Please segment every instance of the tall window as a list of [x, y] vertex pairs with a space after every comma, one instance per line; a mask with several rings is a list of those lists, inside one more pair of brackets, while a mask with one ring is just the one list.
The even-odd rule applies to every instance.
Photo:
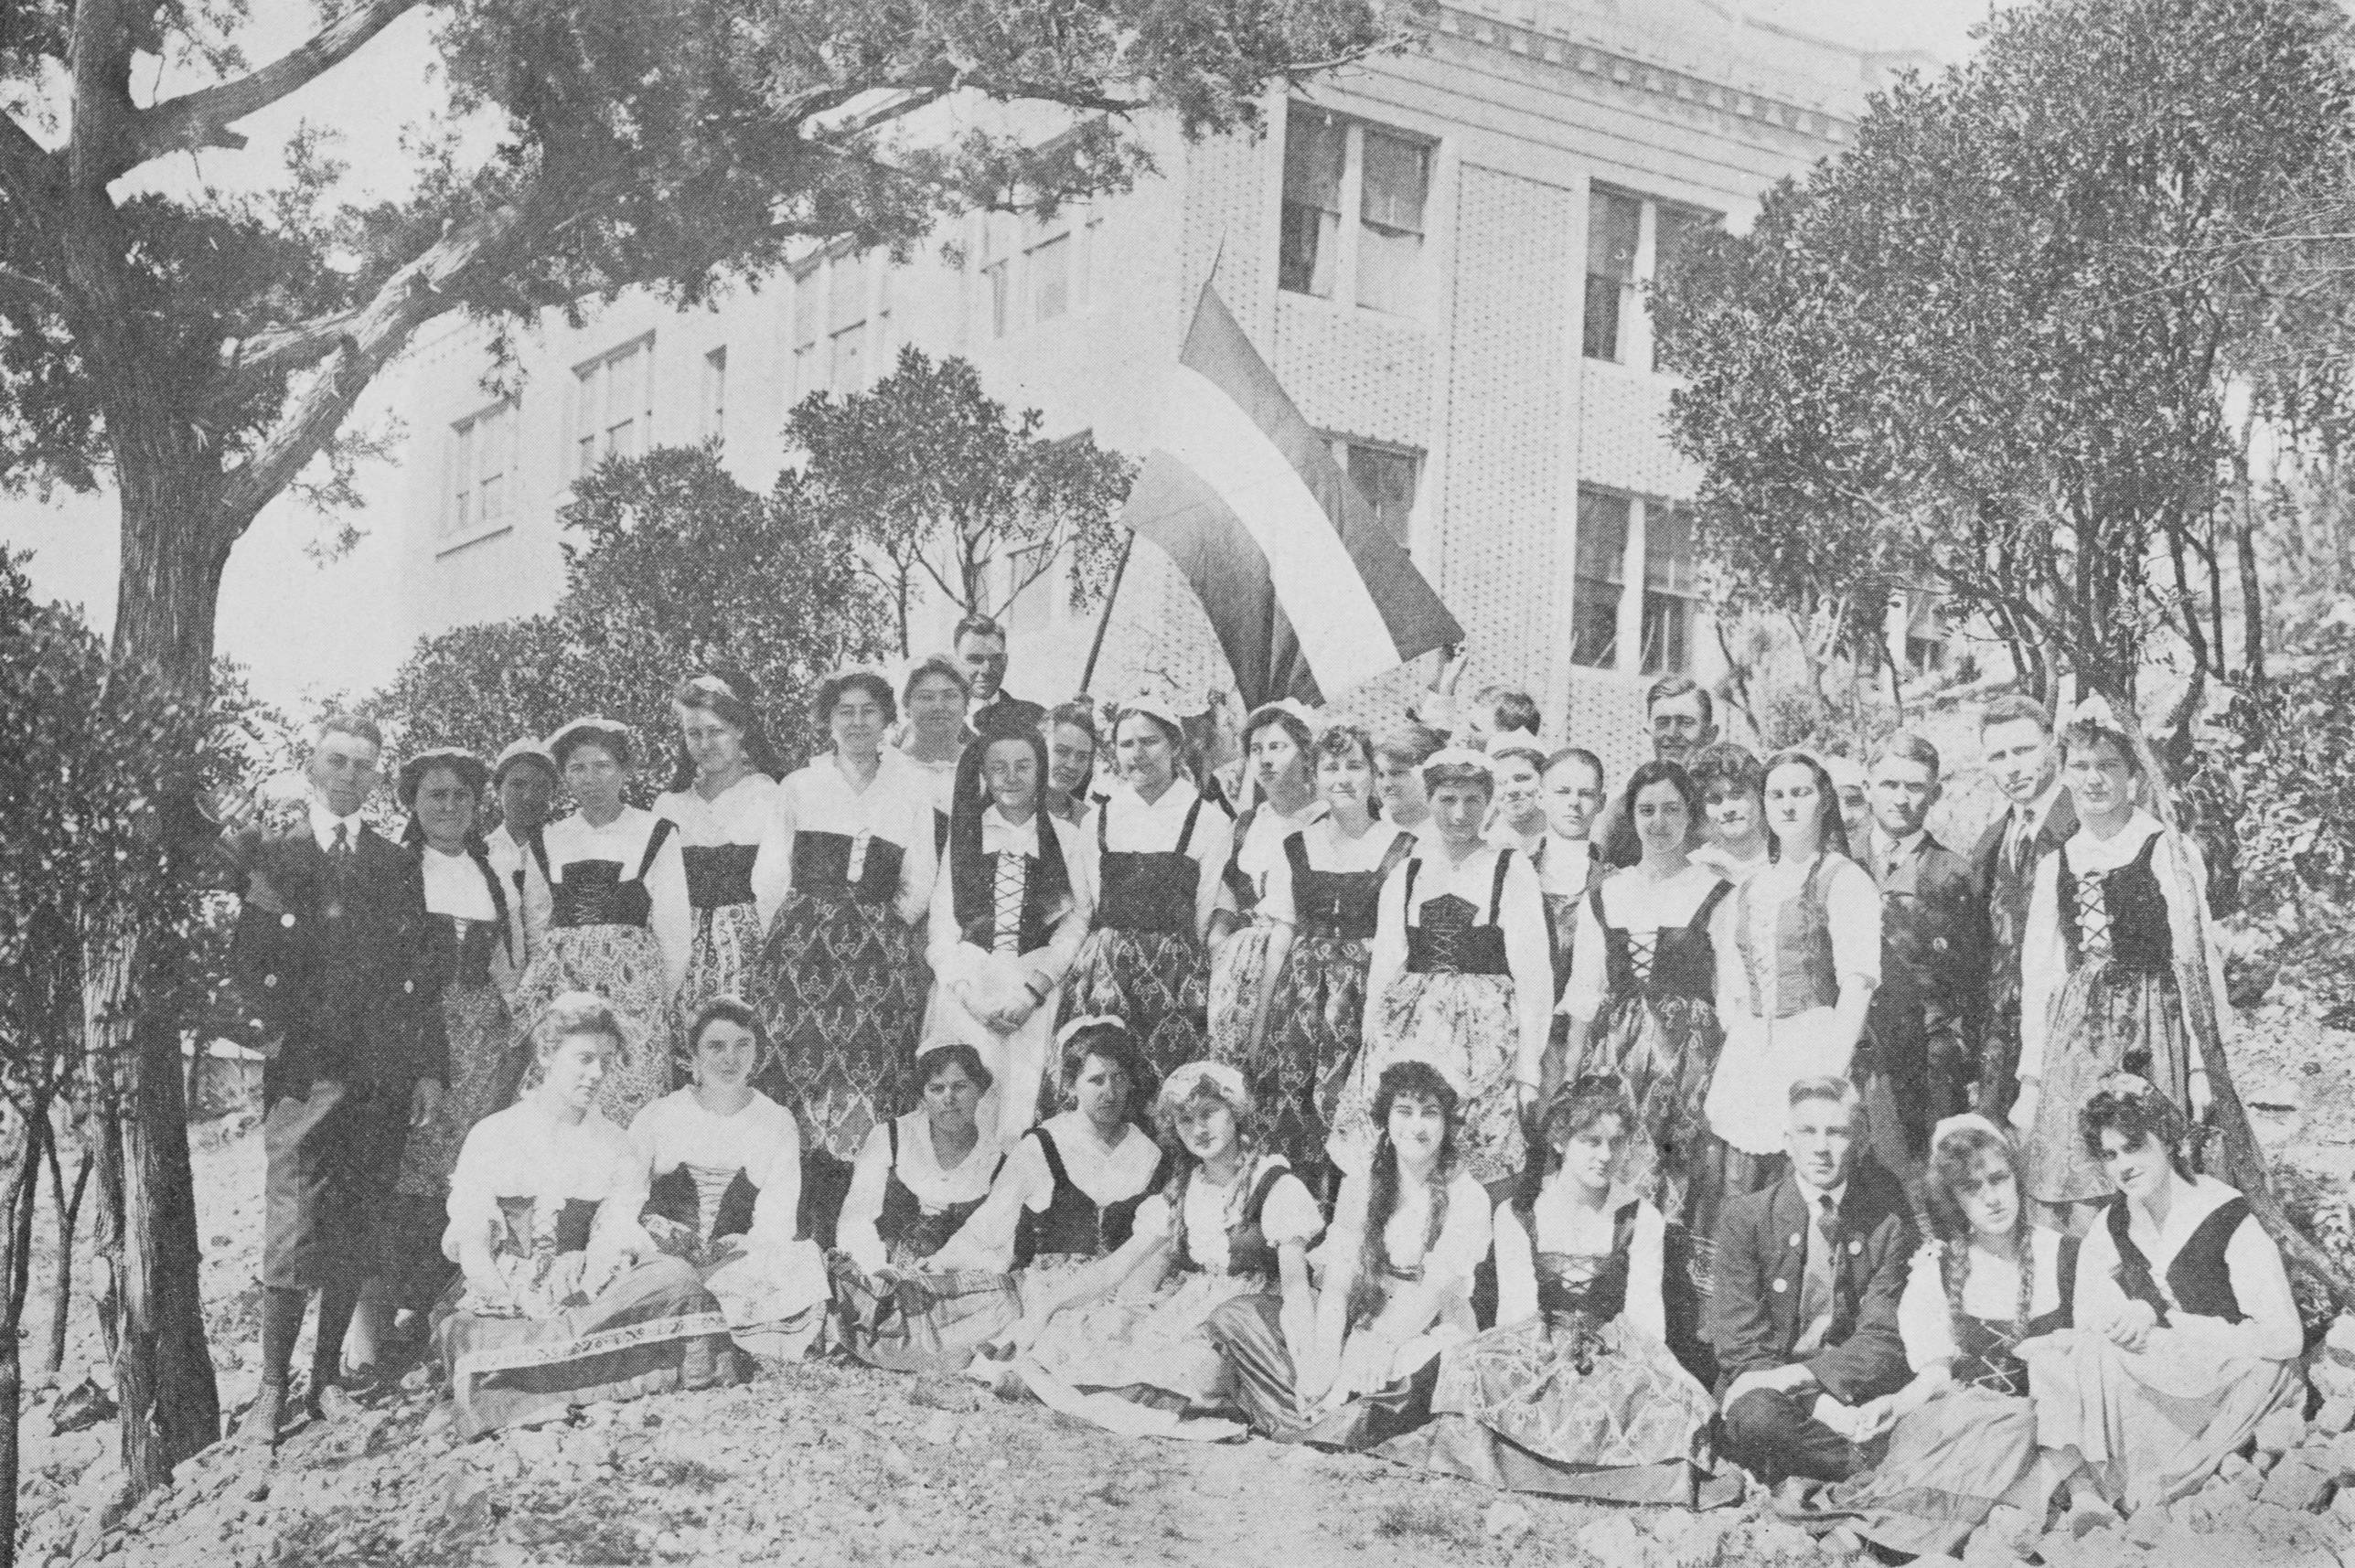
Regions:
[[1041, 323], [1064, 316], [1071, 308], [1072, 262], [1075, 242], [1067, 228], [1040, 239], [1026, 253], [1031, 321]]
[[1693, 548], [1693, 519], [1691, 508], [1682, 503], [1645, 502], [1643, 542], [1645, 589], [1643, 611], [1643, 673], [1655, 674], [1686, 670], [1690, 664], [1690, 645], [1698, 587]]
[[1639, 291], [1670, 268], [1693, 240], [1718, 219], [1717, 214], [1675, 206], [1597, 186], [1590, 189], [1582, 351], [1589, 357], [1652, 368], [1653, 349], [1650, 325], [1642, 314]]
[[653, 336], [649, 335], [575, 368], [574, 477], [584, 475], [608, 457], [634, 458], [651, 446], [653, 399]]
[[[1433, 148], [1430, 144], [1400, 133], [1337, 118], [1304, 104], [1288, 106], [1278, 283], [1285, 290], [1392, 313], [1410, 313], [1418, 304]], [[1342, 215], [1354, 207], [1357, 221], [1344, 226]]]
[[1914, 674], [1927, 674], [1944, 669], [1948, 660], [1950, 628], [1947, 602], [1943, 596], [1918, 589], [1903, 595], [1906, 618], [1905, 656], [1908, 667]]
[[1410, 545], [1411, 516], [1418, 485], [1421, 453], [1413, 451], [1352, 442], [1336, 436], [1330, 443], [1334, 459], [1353, 481], [1389, 536], [1403, 548]]
[[813, 392], [825, 389], [824, 363], [819, 350], [819, 326], [820, 294], [823, 280], [822, 261], [797, 275], [793, 283], [792, 323], [792, 398], [797, 401]]
[[1012, 220], [1001, 213], [982, 213], [981, 275], [989, 336], [993, 339], [1004, 337], [1012, 326], [1011, 229]]
[[727, 368], [727, 348], [721, 347], [708, 352], [703, 358], [701, 395], [701, 433], [705, 440], [722, 439], [724, 435]]
[[792, 326], [794, 400], [824, 391], [844, 394], [863, 390], [889, 368], [890, 262], [883, 251], [854, 253], [836, 249], [804, 262], [795, 277]]
[[516, 454], [516, 433], [519, 422], [513, 400], [504, 400], [453, 424], [450, 452], [448, 504], [443, 510], [441, 535], [445, 538], [473, 534], [505, 519]]
[[830, 260], [828, 298], [829, 386], [840, 394], [865, 388], [868, 349], [869, 279], [862, 257], [837, 256]]
[[1619, 661], [1618, 621], [1624, 586], [1625, 558], [1632, 520], [1632, 501], [1623, 496], [1581, 487], [1579, 499], [1572, 615], [1572, 661], [1579, 666], [1616, 669]]

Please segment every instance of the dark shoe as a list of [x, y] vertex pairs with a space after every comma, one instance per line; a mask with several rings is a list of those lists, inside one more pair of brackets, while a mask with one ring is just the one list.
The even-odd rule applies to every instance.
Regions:
[[235, 1438], [241, 1445], [274, 1449], [279, 1443], [287, 1406], [285, 1384], [263, 1381], [256, 1398], [239, 1423]]

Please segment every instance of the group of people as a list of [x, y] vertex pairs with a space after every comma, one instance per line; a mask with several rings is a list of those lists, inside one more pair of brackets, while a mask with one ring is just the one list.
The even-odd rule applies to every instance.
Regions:
[[2302, 1331], [2280, 1257], [2240, 1196], [2196, 1168], [2227, 1011], [2197, 848], [2157, 815], [2146, 748], [2096, 700], [2065, 717], [2004, 697], [1980, 716], [1986, 766], [2007, 807], [1965, 857], [1928, 832], [1943, 761], [1921, 736], [1898, 733], [1855, 763], [1719, 742], [1709, 692], [1671, 677], [1648, 693], [1652, 758], [1614, 789], [1593, 751], [1544, 747], [1526, 696], [1483, 691], [1446, 733], [1415, 720], [1378, 735], [1280, 701], [1243, 721], [1239, 782], [1218, 781], [1164, 704], [1040, 709], [1006, 694], [1003, 631], [976, 619], [898, 682], [854, 670], [811, 694], [830, 749], [784, 772], [741, 675], [706, 671], [678, 686], [676, 772], [650, 810], [628, 804], [640, 739], [593, 716], [497, 758], [429, 750], [400, 768], [401, 843], [364, 825], [382, 738], [355, 717], [322, 726], [304, 821], [237, 837], [237, 974], [265, 1035], [269, 1210], [261, 1398], [247, 1427], [274, 1442], [309, 1293], [321, 1294], [309, 1399], [332, 1417], [376, 1335], [430, 1331], [467, 1435], [601, 1400], [736, 1380], [748, 1355], [793, 1358], [822, 1344], [885, 1369], [959, 1372], [1121, 1432], [1305, 1441], [1547, 1494], [1708, 1505], [1763, 1479], [1784, 1511], [1913, 1554], [1955, 1550], [1996, 1503], [2126, 1509], [2192, 1490], [2269, 1411], [2299, 1399]]

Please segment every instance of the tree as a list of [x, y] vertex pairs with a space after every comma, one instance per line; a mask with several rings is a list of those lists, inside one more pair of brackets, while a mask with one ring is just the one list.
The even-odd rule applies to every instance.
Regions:
[[[1673, 400], [1676, 443], [1705, 468], [1697, 546], [1724, 571], [1737, 603], [1784, 604], [1814, 616], [1855, 606], [1871, 624], [1893, 589], [1926, 585], [1991, 626], [2031, 686], [2049, 697], [2061, 672], [2131, 703], [2154, 632], [2179, 638], [2196, 682], [2236, 675], [2224, 628], [2223, 566], [2241, 521], [2230, 503], [2246, 442], [2228, 406], [2279, 357], [2293, 300], [2316, 292], [2318, 248], [2346, 261], [2349, 236], [2315, 237], [2318, 214], [2348, 212], [2355, 104], [2345, 21], [2323, 0], [2069, 0], [2002, 12], [1973, 61], [1930, 83], [1909, 78], [1873, 102], [1850, 155], [1770, 194], [1749, 236], [1712, 235], [1668, 270], [1656, 301], [1668, 364], [1692, 379]], [[2254, 570], [2242, 571], [2244, 619], [2261, 621]], [[2317, 376], [2302, 395], [2336, 402], [2348, 388]], [[2238, 674], [2262, 667], [2245, 644]]]
[[[941, 215], [980, 204], [1032, 208], [1122, 187], [1151, 165], [1135, 118], [1165, 113], [1189, 136], [1257, 128], [1268, 89], [1396, 42], [1390, 0], [1017, 0], [937, 8], [856, 0], [346, 0], [299, 47], [254, 67], [243, 58], [250, 12], [233, 0], [18, 0], [0, 46], [0, 485], [113, 489], [122, 539], [112, 656], [200, 706], [209, 678], [219, 583], [230, 552], [263, 506], [294, 486], [336, 500], [355, 447], [344, 423], [367, 386], [427, 322], [456, 310], [510, 324], [636, 285], [689, 304], [774, 270], [797, 242], [840, 237], [905, 253]], [[147, 955], [102, 932], [86, 966], [90, 1017], [147, 1052], [126, 1059], [139, 1109], [121, 1127], [132, 1232], [121, 1327], [124, 1386], [163, 1381], [160, 1412], [207, 1405], [209, 1375], [167, 1347], [202, 1341], [173, 1029], [144, 1002]], [[422, 127], [414, 189], [363, 205], [342, 197], [327, 136], [310, 129], [290, 142], [283, 176], [249, 196], [173, 184], [167, 165], [184, 153], [224, 161], [245, 144], [239, 123], [310, 87], [365, 69], [370, 41], [411, 12], [429, 15], [450, 114]], [[906, 135], [908, 117], [950, 99], [1065, 110], [1066, 133], [1040, 141], [972, 114], [959, 134], [926, 145]], [[199, 1434], [126, 1406], [125, 1455], [140, 1489], [158, 1485]]]
[[422, 641], [386, 691], [364, 705], [392, 724], [403, 748], [459, 744], [489, 758], [519, 735], [544, 735], [583, 713], [598, 712], [632, 723], [648, 745], [636, 786], [644, 798], [666, 786], [674, 726], [669, 694], [684, 676], [715, 667], [738, 670], [754, 679], [775, 739], [792, 753], [810, 749], [817, 733], [801, 699], [835, 668], [875, 658], [886, 644], [886, 613], [876, 589], [855, 564], [853, 544], [840, 523], [809, 503], [799, 477], [787, 472], [766, 496], [741, 487], [708, 448], [662, 448], [637, 459], [608, 461], [578, 483], [562, 518], [567, 528], [568, 588], [551, 614], [464, 628]]
[[[1035, 435], [1044, 417], [1034, 409], [1012, 417], [1003, 404], [985, 397], [970, 362], [954, 357], [936, 363], [912, 346], [902, 348], [895, 370], [868, 391], [841, 397], [814, 392], [789, 414], [788, 439], [809, 453], [805, 474], [813, 501], [868, 549], [865, 570], [884, 588], [896, 610], [900, 654], [909, 655], [908, 614], [911, 596], [926, 580], [965, 613], [997, 614], [1066, 559], [1073, 567], [1071, 605], [1083, 611], [1104, 597], [1126, 536], [1113, 521], [1135, 473], [1132, 460], [1097, 447], [1087, 434], [1054, 442]], [[1001, 565], [1008, 568], [1009, 585], [999, 594], [991, 585]]]

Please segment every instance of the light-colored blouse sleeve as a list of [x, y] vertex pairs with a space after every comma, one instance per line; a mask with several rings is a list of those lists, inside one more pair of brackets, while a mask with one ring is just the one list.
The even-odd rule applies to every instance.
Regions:
[[2098, 1328], [2122, 1310], [2128, 1301], [2116, 1278], [2120, 1260], [2106, 1223], [2096, 1223], [2090, 1229], [2080, 1246], [2077, 1264], [2072, 1316], [2076, 1327]]
[[979, 959], [981, 951], [965, 941], [954, 910], [955, 877], [945, 869], [934, 880], [926, 933], [926, 958], [937, 985], [947, 987], [970, 978]]
[[1411, 855], [1392, 869], [1383, 885], [1378, 897], [1376, 930], [1371, 947], [1365, 987], [1362, 1038], [1371, 1040], [1377, 1035], [1375, 1026], [1386, 992], [1404, 969], [1407, 956], [1406, 879], [1418, 861]]
[[[694, 922], [684, 866], [680, 833], [672, 825], [644, 877], [650, 901], [648, 923], [663, 957], [668, 993], [675, 993], [685, 977], [691, 949]], [[663, 819], [657, 817], [648, 831], [656, 831]]]
[[2170, 1313], [2170, 1328], [2189, 1340], [2218, 1354], [2285, 1361], [2296, 1359], [2303, 1349], [2303, 1328], [2296, 1304], [2279, 1251], [2253, 1212], [2243, 1220], [2227, 1244], [2225, 1256], [2232, 1290], [2244, 1316], [2240, 1323], [2179, 1312]]
[[1499, 1290], [1496, 1323], [1499, 1327], [1523, 1323], [1536, 1317], [1538, 1310], [1534, 1247], [1509, 1200], [1495, 1205], [1493, 1217], [1493, 1235]]
[[1042, 811], [1037, 818], [1041, 834], [1054, 834], [1070, 885], [1070, 905], [1056, 923], [1046, 947], [1023, 957], [1053, 985], [1059, 986], [1069, 972], [1092, 924], [1097, 899], [1095, 881], [1096, 862], [1086, 835], [1077, 827]]
[[1513, 976], [1519, 1032], [1517, 1071], [1521, 1082], [1534, 1085], [1540, 1081], [1544, 1053], [1549, 1040], [1554, 1000], [1551, 949], [1544, 903], [1537, 874], [1525, 855], [1511, 851], [1500, 902], [1499, 920], [1504, 931], [1508, 967]]
[[781, 782], [761, 836], [751, 878], [758, 917], [765, 931], [772, 923], [791, 891], [794, 842], [798, 816], [797, 799], [801, 776], [797, 773]]
[[1899, 1302], [1898, 1326], [1910, 1367], [1916, 1374], [1936, 1363], [1954, 1360], [1959, 1354], [1942, 1273], [1940, 1246], [1935, 1242], [1920, 1247], [1911, 1261], [1909, 1275]]
[[1476, 1267], [1488, 1252], [1492, 1235], [1492, 1220], [1486, 1190], [1467, 1173], [1458, 1173], [1449, 1189], [1449, 1210], [1439, 1236], [1423, 1263], [1425, 1280], [1448, 1285], [1470, 1281]]
[[851, 1179], [837, 1223], [837, 1243], [862, 1271], [872, 1274], [886, 1265], [888, 1254], [876, 1229], [888, 1181], [890, 1167], [889, 1124], [880, 1123], [872, 1127], [854, 1163]]
[[765, 1138], [769, 1145], [765, 1170], [757, 1173], [759, 1185], [749, 1241], [756, 1247], [772, 1251], [791, 1244], [797, 1237], [802, 1172], [799, 1131], [793, 1114], [779, 1107], [779, 1114], [766, 1118]]
[[1572, 970], [1558, 1010], [1568, 1017], [1590, 1021], [1599, 1016], [1607, 998], [1609, 961], [1602, 927], [1593, 912], [1594, 895], [1591, 891], [1579, 894], [1575, 902]]
[[1853, 984], [1870, 989], [1878, 987], [1881, 977], [1881, 897], [1869, 874], [1849, 859], [1833, 858], [1825, 884], [1827, 922], [1833, 948], [1835, 972], [1843, 989]]
[[2060, 923], [2058, 880], [2063, 848], [2042, 855], [2036, 865], [2019, 958], [2021, 967], [2020, 1049], [2017, 1077], [2022, 1082], [2039, 1080], [2048, 1036], [2048, 1013], [2051, 999], [2067, 979], [2067, 954]]
[[[1290, 854], [1285, 847], [1290, 838], [1300, 837], [1300, 830], [1295, 830], [1280, 844], [1263, 879], [1263, 892], [1256, 911], [1257, 914], [1269, 921], [1290, 925], [1297, 924]], [[1380, 831], [1378, 823], [1373, 831]]]
[[1199, 860], [1195, 906], [1196, 933], [1206, 935], [1212, 917], [1217, 910], [1224, 887], [1224, 869], [1233, 851], [1233, 823], [1223, 807], [1205, 799], [1196, 819], [1190, 851]]
[[487, 1235], [499, 1223], [498, 1190], [504, 1128], [496, 1125], [487, 1118], [468, 1132], [451, 1176], [444, 1207], [448, 1221], [443, 1246], [444, 1255], [452, 1262], [459, 1261], [460, 1240]]
[[1263, 1238], [1272, 1247], [1312, 1243], [1324, 1228], [1322, 1215], [1305, 1184], [1295, 1175], [1288, 1173], [1275, 1180], [1260, 1213]]
[[1666, 1341], [1663, 1282], [1665, 1261], [1665, 1222], [1661, 1211], [1649, 1201], [1640, 1201], [1630, 1245], [1630, 1275], [1622, 1313], [1632, 1326], [1655, 1341]]

